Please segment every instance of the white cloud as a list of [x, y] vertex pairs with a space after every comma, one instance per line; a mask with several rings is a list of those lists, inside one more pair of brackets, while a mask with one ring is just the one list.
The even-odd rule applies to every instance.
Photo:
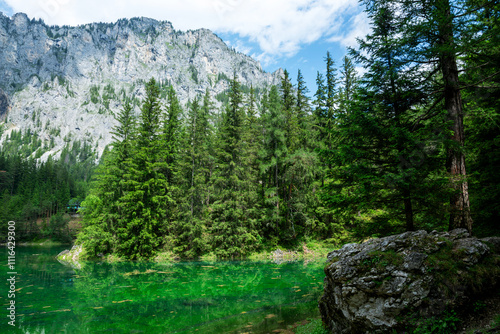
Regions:
[[338, 42], [345, 46], [355, 48], [358, 44], [356, 39], [365, 37], [371, 30], [369, 18], [365, 12], [361, 12], [349, 19], [348, 27], [345, 32], [341, 33], [338, 32], [329, 39], [330, 42]]
[[277, 65], [279, 59], [271, 55], [264, 52], [262, 52], [258, 54], [250, 54], [250, 56], [258, 61], [265, 67], [269, 67], [273, 65]]
[[230, 47], [234, 48], [236, 51], [247, 55], [251, 53], [252, 52], [252, 48], [244, 43], [244, 42], [240, 40], [232, 41], [227, 40], [223, 42]]
[[[113, 22], [119, 19], [141, 16], [170, 21], [176, 29], [184, 30], [202, 28], [207, 28], [217, 32], [228, 32], [237, 34], [259, 44], [263, 54], [262, 59], [271, 56], [292, 56], [304, 45], [315, 42], [319, 39], [340, 36], [339, 30], [343, 25], [345, 17], [359, 11], [357, 0], [167, 0], [85, 0], [4, 0], [16, 12], [25, 12], [31, 17], [42, 18], [47, 24], [62, 25], [75, 25], [93, 22]], [[357, 34], [358, 27], [354, 22], [351, 27], [352, 31], [343, 33], [341, 43]]]

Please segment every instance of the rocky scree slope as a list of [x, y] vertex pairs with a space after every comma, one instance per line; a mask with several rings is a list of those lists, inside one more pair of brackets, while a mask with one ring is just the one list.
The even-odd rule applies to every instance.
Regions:
[[62, 26], [49, 26], [40, 21], [30, 20], [25, 14], [19, 13], [10, 18], [0, 13], [0, 119], [2, 123], [2, 141], [13, 130], [30, 131], [37, 134], [42, 143], [37, 156], [44, 160], [50, 155], [57, 157], [58, 152], [67, 144], [77, 140], [93, 146], [99, 155], [111, 141], [110, 130], [114, 124], [113, 113], [120, 109], [126, 97], [132, 100], [137, 113], [144, 93], [143, 83], [153, 77], [163, 85], [172, 84], [182, 104], [209, 89], [212, 99], [229, 88], [229, 79], [236, 73], [242, 85], [260, 88], [279, 83], [282, 73], [281, 69], [272, 74], [264, 72], [257, 61], [228, 47], [219, 37], [205, 29], [183, 32], [175, 30], [170, 23], [146, 18], [123, 19], [113, 23], [93, 23], [74, 27]]
[[438, 318], [447, 312], [456, 312], [458, 319], [467, 314], [473, 312], [474, 305], [487, 295], [498, 294], [498, 287], [500, 276], [500, 238], [496, 237], [480, 239], [470, 236], [464, 228], [447, 232], [435, 232], [428, 233], [424, 231], [410, 232], [378, 239], [372, 239], [362, 244], [348, 244], [328, 254], [329, 263], [325, 267], [324, 293], [319, 303], [320, 312], [324, 323], [332, 333], [399, 333], [408, 332], [412, 328], [425, 328], [429, 321], [436, 325]]

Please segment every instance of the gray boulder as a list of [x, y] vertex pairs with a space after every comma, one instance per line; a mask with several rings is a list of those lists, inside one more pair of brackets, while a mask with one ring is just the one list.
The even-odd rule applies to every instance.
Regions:
[[471, 306], [471, 300], [498, 287], [500, 271], [498, 264], [500, 264], [499, 250], [500, 238], [492, 238], [480, 239], [470, 236], [464, 228], [447, 232], [430, 232], [422, 231], [410, 232], [378, 239], [372, 239], [360, 244], [348, 244], [328, 254], [329, 263], [325, 267], [324, 293], [319, 303], [322, 320], [332, 333], [383, 333], [402, 332], [409, 328], [418, 324], [419, 319], [424, 319], [441, 314], [445, 309], [462, 310]]

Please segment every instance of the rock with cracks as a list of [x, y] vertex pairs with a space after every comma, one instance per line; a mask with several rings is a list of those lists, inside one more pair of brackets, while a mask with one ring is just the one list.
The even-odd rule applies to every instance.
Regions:
[[324, 293], [320, 301], [319, 306], [323, 321], [332, 333], [383, 333], [402, 332], [417, 326], [423, 321], [452, 309], [458, 312], [466, 312], [474, 300], [498, 287], [500, 269], [499, 250], [500, 238], [490, 238], [480, 239], [470, 236], [464, 228], [447, 232], [428, 232], [422, 231], [410, 232], [378, 239], [373, 239], [360, 244], [348, 244], [328, 254], [329, 263], [325, 267]]

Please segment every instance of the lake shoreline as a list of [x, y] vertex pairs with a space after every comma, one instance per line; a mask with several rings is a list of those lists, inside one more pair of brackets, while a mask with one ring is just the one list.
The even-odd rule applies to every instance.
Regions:
[[[16, 243], [16, 247], [21, 246], [30, 246], [28, 247], [35, 246], [42, 246], [46, 247], [59, 246], [73, 246], [73, 244], [71, 243], [66, 243], [55, 241], [48, 239], [49, 240], [33, 241], [32, 241]], [[0, 246], [6, 246], [9, 244], [7, 243], [0, 243]]]
[[[167, 251], [157, 253], [155, 257], [147, 260], [136, 262], [167, 263], [173, 263], [181, 261], [217, 261], [236, 260], [273, 261], [277, 263], [300, 261], [310, 261], [324, 259], [326, 263], [328, 253], [338, 247], [326, 247], [324, 244], [319, 247], [311, 249], [304, 243], [300, 249], [294, 250], [284, 250], [280, 247], [272, 251], [267, 250], [254, 253], [245, 257], [233, 258], [230, 259], [218, 258], [213, 254], [206, 254], [196, 258], [183, 258], [173, 252]], [[86, 256], [84, 248], [80, 245], [72, 244], [70, 249], [62, 252], [57, 256], [58, 260], [69, 262], [88, 261], [95, 261], [109, 263], [113, 263], [129, 261], [114, 254], [110, 254], [102, 255], [96, 258], [90, 258]]]

